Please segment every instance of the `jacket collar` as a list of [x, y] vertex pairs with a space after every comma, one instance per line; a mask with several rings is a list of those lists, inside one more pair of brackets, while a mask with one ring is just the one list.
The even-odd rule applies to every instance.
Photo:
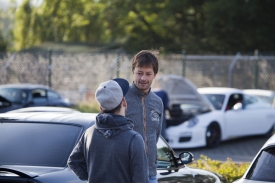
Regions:
[[136, 86], [134, 83], [134, 81], [130, 87], [136, 95], [140, 96], [140, 97], [149, 95], [150, 92], [151, 94], [151, 86], [148, 92], [146, 93], [141, 92]]

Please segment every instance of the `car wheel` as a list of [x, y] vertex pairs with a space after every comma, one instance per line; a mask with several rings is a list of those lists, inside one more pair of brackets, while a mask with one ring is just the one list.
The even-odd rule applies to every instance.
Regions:
[[208, 127], [206, 131], [206, 143], [207, 147], [216, 147], [220, 144], [221, 138], [221, 131], [219, 125], [216, 123], [211, 123]]

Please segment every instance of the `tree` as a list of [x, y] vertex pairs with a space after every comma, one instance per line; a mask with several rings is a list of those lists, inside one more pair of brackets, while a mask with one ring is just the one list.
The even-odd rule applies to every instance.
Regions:
[[60, 0], [43, 0], [42, 5], [37, 7], [32, 5], [29, 0], [25, 0], [16, 13], [16, 22], [14, 30], [15, 45], [18, 50], [48, 41], [63, 42], [77, 42], [111, 44], [117, 44], [122, 46], [129, 52], [134, 52], [144, 49], [157, 49], [163, 52], [180, 52], [184, 49], [189, 53], [221, 53], [234, 54], [239, 51], [252, 51], [256, 48], [263, 50], [275, 50], [275, 35], [272, 33], [275, 26], [273, 19], [275, 11], [271, 8], [275, 6], [275, 1], [269, 0], [264, 1], [258, 0], [208, 0], [204, 1], [198, 0], [183, 0], [179, 1], [165, 0], [91, 0], [68, 0], [64, 1]]
[[273, 8], [275, 5], [275, 1], [269, 0], [264, 1], [258, 0], [233, 0], [229, 1], [223, 0], [213, 0], [207, 2], [204, 7], [204, 10], [207, 16], [205, 23], [207, 34], [207, 41], [210, 49], [215, 52], [231, 53], [235, 53], [239, 51], [250, 52], [257, 48], [261, 50], [271, 51], [275, 49], [275, 36], [273, 32], [275, 26], [275, 22], [273, 19], [275, 15]]
[[11, 7], [10, 7], [7, 9], [0, 9], [0, 52], [7, 51], [12, 44], [13, 36], [12, 38], [12, 33], [14, 18], [15, 18], [14, 15], [15, 9], [12, 5], [14, 5], [11, 3]]
[[16, 23], [14, 31], [16, 46], [18, 50], [26, 48], [46, 41], [63, 42], [105, 42], [109, 41], [103, 21], [101, 11], [102, 13], [103, 4], [87, 0], [80, 1], [70, 0], [65, 1], [59, 0], [44, 0], [42, 5], [38, 7], [31, 6], [30, 0], [25, 0], [16, 14]]

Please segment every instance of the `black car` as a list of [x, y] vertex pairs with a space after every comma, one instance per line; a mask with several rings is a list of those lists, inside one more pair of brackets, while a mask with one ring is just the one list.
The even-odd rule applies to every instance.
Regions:
[[25, 84], [12, 84], [0, 85], [0, 112], [6, 112], [8, 111], [26, 107], [43, 106], [52, 106], [69, 107], [73, 107], [74, 105], [68, 98], [64, 97], [58, 93], [54, 91], [49, 87], [44, 85], [23, 83]]
[[[40, 113], [36, 112], [34, 113], [6, 113], [0, 114], [0, 182], [11, 183], [9, 182], [53, 183], [64, 183], [75, 182], [84, 183], [85, 181], [79, 180], [73, 172], [68, 168], [67, 163], [68, 158], [72, 150], [85, 130], [94, 124], [96, 113], [64, 113], [52, 112]], [[158, 164], [157, 177], [159, 183], [165, 183], [174, 182], [181, 183], [183, 182], [188, 183], [200, 182], [209, 183], [227, 183], [226, 179], [218, 174], [208, 171], [190, 168], [186, 164], [191, 163], [194, 159], [192, 153], [188, 152], [184, 152], [177, 156], [161, 136], [157, 144], [158, 152]], [[108, 170], [106, 170], [106, 176], [108, 176]]]

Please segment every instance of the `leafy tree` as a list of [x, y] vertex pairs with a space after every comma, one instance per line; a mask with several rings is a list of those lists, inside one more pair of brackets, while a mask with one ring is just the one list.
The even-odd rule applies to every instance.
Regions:
[[264, 1], [258, 0], [233, 0], [229, 1], [225, 0], [213, 0], [205, 2], [204, 10], [207, 16], [205, 23], [205, 25], [207, 32], [207, 41], [210, 49], [215, 52], [234, 53], [239, 51], [248, 52], [257, 49], [269, 51], [275, 49], [275, 34], [272, 33], [275, 27], [275, 22], [273, 19], [275, 14], [273, 8], [275, 5], [275, 1], [269, 0]]
[[274, 50], [275, 44], [275, 36], [272, 31], [275, 26], [273, 9], [275, 1], [269, 0], [264, 1], [258, 0], [209, 0], [205, 1], [197, 0], [183, 0], [179, 1], [165, 0], [91, 0], [81, 0], [77, 1], [73, 0], [44, 0], [41, 6], [37, 7], [31, 5], [30, 0], [25, 0], [16, 13], [16, 22], [14, 32], [15, 44], [15, 48], [19, 50], [47, 41], [64, 42], [78, 42], [93, 43], [116, 44], [123, 46], [129, 52], [134, 52], [144, 49], [158, 49], [162, 52], [180, 52], [183, 48], [189, 53], [228, 53], [233, 54], [239, 51], [252, 51], [256, 48], [263, 50]]
[[11, 7], [7, 9], [0, 9], [0, 52], [6, 51], [9, 49], [9, 45], [13, 44], [12, 43], [12, 38], [13, 40], [12, 33], [14, 19], [15, 18], [14, 15], [15, 9], [12, 5], [14, 4], [11, 2]]
[[[6, 51], [7, 47], [7, 44], [5, 40], [4, 39], [2, 33], [3, 35], [2, 31], [3, 33], [3, 27], [2, 29], [3, 25], [0, 24], [0, 52], [2, 52]], [[3, 22], [4, 21], [3, 12], [4, 11], [0, 10], [0, 22]]]
[[105, 31], [105, 26], [102, 22], [102, 13], [103, 4], [92, 1], [86, 0], [81, 1], [69, 0], [64, 1], [60, 0], [44, 0], [42, 5], [39, 7], [35, 7], [31, 5], [30, 0], [25, 0], [16, 14], [16, 23], [14, 31], [16, 46], [17, 49], [22, 49], [27, 48], [33, 45], [48, 41], [63, 42], [108, 42], [108, 35]]
[[0, 52], [5, 52], [7, 49], [7, 43], [4, 39], [2, 35], [0, 33]]

